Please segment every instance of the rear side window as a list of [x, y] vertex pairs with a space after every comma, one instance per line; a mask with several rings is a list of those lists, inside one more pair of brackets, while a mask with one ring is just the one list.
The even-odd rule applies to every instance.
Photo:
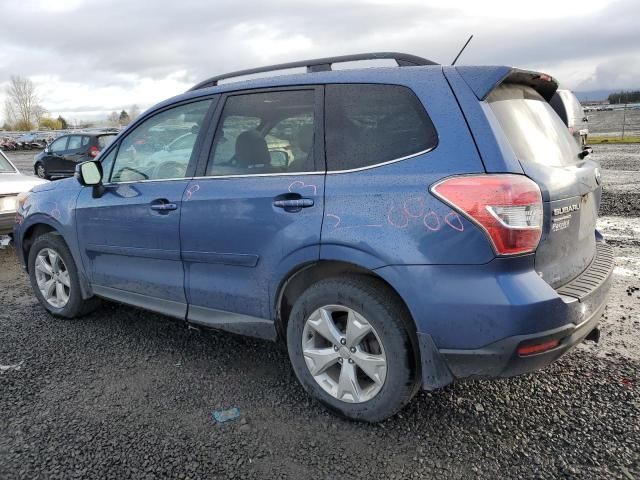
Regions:
[[68, 143], [67, 150], [76, 150], [80, 148], [81, 148], [81, 144], [82, 138], [81, 136], [70, 136], [69, 139]]
[[117, 135], [103, 135], [98, 137], [98, 141], [99, 149], [102, 150], [112, 142], [116, 136]]
[[90, 137], [86, 136], [83, 136], [82, 139], [82, 147], [84, 147], [89, 144]]
[[366, 167], [398, 159], [434, 148], [437, 144], [437, 134], [435, 128], [419, 100], [409, 88], [392, 85], [350, 84], [335, 84], [326, 86], [326, 149], [328, 170], [335, 171]]
[[577, 144], [569, 132], [566, 126], [548, 103], [532, 87], [512, 84], [503, 84], [493, 91], [487, 98], [488, 103], [499, 122], [516, 155], [521, 162], [532, 162], [549, 166], [566, 166], [577, 162], [579, 150]]

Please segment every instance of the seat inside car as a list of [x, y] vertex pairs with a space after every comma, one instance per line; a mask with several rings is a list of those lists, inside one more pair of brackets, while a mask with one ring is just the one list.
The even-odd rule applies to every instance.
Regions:
[[262, 135], [256, 130], [248, 130], [239, 134], [236, 140], [235, 150], [235, 154], [233, 158], [233, 162], [238, 168], [245, 169], [259, 169], [263, 171], [270, 169], [271, 160], [266, 141]]

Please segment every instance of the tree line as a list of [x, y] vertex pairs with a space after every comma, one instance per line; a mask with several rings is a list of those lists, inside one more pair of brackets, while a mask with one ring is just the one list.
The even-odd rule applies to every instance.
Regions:
[[[42, 104], [42, 100], [38, 93], [35, 85], [30, 79], [19, 76], [11, 76], [9, 85], [6, 89], [6, 97], [4, 107], [6, 120], [2, 126], [2, 130], [27, 131], [38, 129], [63, 130], [70, 126], [68, 121], [60, 115], [56, 118], [51, 117], [50, 113]], [[105, 119], [106, 123], [112, 126], [126, 126], [141, 113], [137, 105], [132, 105], [128, 112], [124, 109], [119, 113], [114, 111]], [[75, 125], [81, 128], [87, 128], [95, 125], [90, 122], [82, 122]]]
[[640, 91], [628, 91], [626, 92], [622, 91], [620, 92], [616, 92], [609, 95], [608, 98], [610, 104], [636, 103], [640, 103]]

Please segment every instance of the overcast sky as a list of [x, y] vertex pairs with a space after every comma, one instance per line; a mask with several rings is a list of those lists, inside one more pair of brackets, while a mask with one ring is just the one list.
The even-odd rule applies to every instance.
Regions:
[[405, 51], [448, 65], [471, 32], [476, 36], [458, 64], [504, 64], [547, 72], [559, 79], [563, 87], [579, 90], [640, 88], [640, 0], [538, 0], [534, 2], [478, 0], [343, 0], [275, 0], [262, 2], [255, 0], [0, 0], [0, 106], [9, 75], [29, 76], [37, 85], [45, 107], [54, 114], [77, 119], [105, 118], [109, 112], [137, 104], [143, 109], [183, 91], [208, 76], [232, 70], [313, 57], [384, 50]]

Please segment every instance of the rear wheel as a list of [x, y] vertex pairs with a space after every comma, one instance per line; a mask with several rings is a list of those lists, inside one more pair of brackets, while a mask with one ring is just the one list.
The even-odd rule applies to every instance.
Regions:
[[35, 172], [38, 177], [44, 179], [49, 179], [49, 178], [46, 173], [45, 166], [41, 163], [37, 163], [36, 165]]
[[76, 266], [70, 251], [62, 238], [58, 235], [49, 233], [38, 237], [34, 242], [29, 252], [28, 269], [32, 287], [41, 305], [53, 315], [69, 318], [75, 318], [91, 312], [100, 304], [97, 298], [82, 299], [79, 278]]
[[294, 370], [303, 387], [330, 410], [346, 418], [371, 422], [381, 421], [399, 411], [412, 397], [415, 392], [419, 376], [408, 328], [410, 321], [406, 310], [382, 282], [372, 278], [355, 276], [321, 281], [307, 289], [294, 304], [287, 328], [287, 341], [289, 353]]

